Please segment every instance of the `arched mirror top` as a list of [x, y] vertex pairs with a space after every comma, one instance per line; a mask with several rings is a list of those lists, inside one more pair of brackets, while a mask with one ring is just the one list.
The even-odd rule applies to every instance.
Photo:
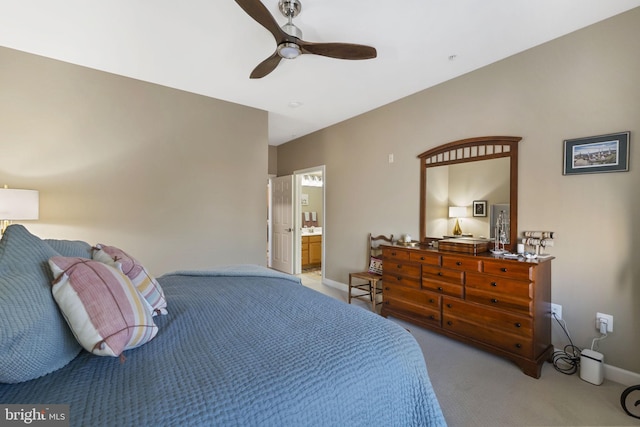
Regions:
[[[448, 215], [442, 210], [449, 206], [464, 205], [468, 209], [476, 209], [475, 203], [468, 200], [457, 204], [454, 196], [447, 194], [436, 197], [432, 194], [443, 191], [441, 182], [431, 178], [433, 182], [429, 182], [429, 169], [458, 165], [457, 170], [467, 169], [468, 177], [460, 179], [473, 180], [476, 185], [485, 185], [486, 189], [476, 190], [472, 198], [486, 199], [485, 194], [490, 194], [494, 185], [498, 186], [497, 181], [504, 181], [507, 188], [502, 189], [504, 200], [479, 200], [485, 204], [479, 206], [481, 215], [472, 215], [473, 220], [483, 219], [488, 232], [474, 237], [494, 238], [491, 223], [492, 216], [490, 210], [498, 206], [508, 210], [508, 220], [509, 224], [506, 249], [515, 248], [517, 240], [518, 158], [518, 143], [523, 138], [511, 136], [487, 136], [466, 139], [447, 143], [429, 150], [419, 155], [420, 163], [420, 242], [427, 243], [444, 238], [447, 233], [440, 229], [435, 231], [427, 225], [438, 221], [448, 223]], [[436, 199], [441, 200], [442, 207], [433, 206]], [[459, 165], [472, 162], [478, 163], [466, 166]], [[479, 167], [487, 167], [485, 173]], [[486, 179], [497, 182], [485, 182]], [[450, 181], [448, 176], [445, 181]], [[493, 177], [497, 172], [498, 176]]]

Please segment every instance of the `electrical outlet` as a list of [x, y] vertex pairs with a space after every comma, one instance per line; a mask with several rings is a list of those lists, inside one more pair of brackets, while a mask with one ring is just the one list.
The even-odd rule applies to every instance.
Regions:
[[606, 321], [607, 325], [607, 332], [613, 332], [613, 316], [611, 315], [600, 313], [598, 312], [596, 315], [596, 329], [600, 331], [600, 325], [603, 320]]
[[557, 319], [560, 320], [562, 319], [562, 306], [558, 304], [551, 303], [551, 309], [552, 317]]

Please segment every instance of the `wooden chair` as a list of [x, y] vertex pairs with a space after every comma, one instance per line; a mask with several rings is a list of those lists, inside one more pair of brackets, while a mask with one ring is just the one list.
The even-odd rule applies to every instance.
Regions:
[[[367, 270], [349, 274], [348, 295], [348, 301], [350, 305], [353, 298], [367, 298], [371, 303], [372, 311], [376, 312], [376, 304], [382, 304], [377, 302], [377, 295], [382, 293], [382, 267], [381, 258], [382, 250], [379, 246], [382, 244], [392, 244], [393, 240], [393, 235], [387, 236], [383, 235], [373, 236], [369, 232], [368, 239], [369, 255], [367, 259]], [[362, 281], [366, 283], [354, 284], [354, 279]], [[356, 290], [354, 295], [352, 290]]]

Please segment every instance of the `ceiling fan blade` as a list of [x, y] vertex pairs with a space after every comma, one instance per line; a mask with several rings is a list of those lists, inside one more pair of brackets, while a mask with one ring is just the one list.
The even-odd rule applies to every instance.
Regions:
[[281, 28], [268, 10], [260, 0], [235, 0], [238, 5], [251, 17], [265, 28], [272, 33], [278, 44], [284, 41], [287, 37], [287, 35]]
[[253, 79], [261, 78], [267, 75], [273, 71], [277, 66], [282, 58], [278, 55], [277, 50], [274, 54], [263, 61], [251, 72], [250, 78]]
[[357, 60], [362, 59], [369, 59], [376, 58], [377, 52], [375, 48], [369, 46], [345, 43], [315, 43], [299, 40], [298, 43], [303, 53], [308, 53], [339, 59]]

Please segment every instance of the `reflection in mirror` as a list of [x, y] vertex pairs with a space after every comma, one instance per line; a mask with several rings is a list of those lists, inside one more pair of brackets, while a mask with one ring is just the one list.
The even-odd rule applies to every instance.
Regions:
[[[449, 207], [463, 207], [466, 213], [458, 218], [463, 235], [476, 238], [493, 238], [495, 224], [490, 222], [494, 212], [504, 210], [509, 205], [510, 191], [510, 160], [507, 156], [501, 158], [433, 167], [427, 169], [426, 179], [428, 183], [426, 194], [426, 232], [428, 237], [440, 238], [452, 236], [456, 218], [449, 218]], [[486, 201], [486, 209], [473, 210], [473, 201]]]
[[[518, 143], [522, 137], [504, 136], [487, 136], [460, 140], [438, 146], [419, 155], [420, 163], [420, 241], [426, 244], [451, 236], [493, 239], [495, 235], [496, 218], [501, 213], [505, 224], [503, 241], [505, 249], [515, 248], [517, 234], [518, 166]], [[456, 219], [460, 225], [461, 231], [455, 227]], [[458, 212], [456, 208], [462, 208], [462, 214]]]

